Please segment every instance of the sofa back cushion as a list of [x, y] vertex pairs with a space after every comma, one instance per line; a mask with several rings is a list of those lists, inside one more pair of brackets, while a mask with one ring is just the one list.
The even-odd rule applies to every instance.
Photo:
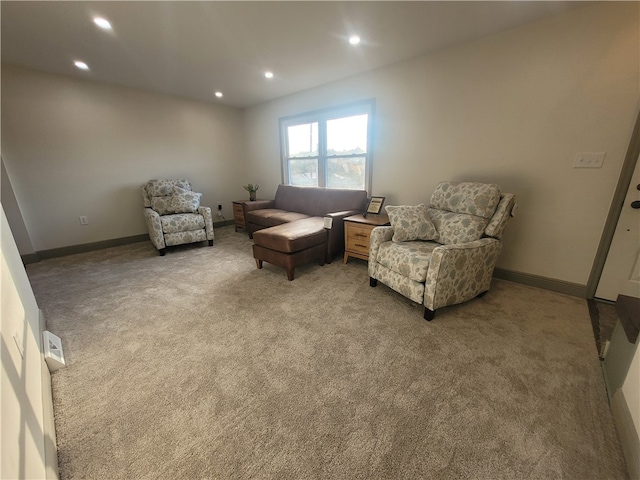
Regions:
[[274, 200], [274, 208], [294, 212], [302, 213], [311, 216], [323, 216], [329, 213], [341, 211], [354, 210], [363, 211], [365, 206], [367, 195], [366, 191], [362, 190], [332, 189], [320, 187], [304, 187], [288, 185], [279, 185]]
[[367, 192], [364, 190], [338, 189], [323, 189], [324, 191], [323, 201], [319, 215], [323, 216], [328, 213], [352, 210], [363, 212], [366, 206], [367, 200]]
[[441, 182], [432, 195], [429, 206], [429, 215], [439, 234], [439, 244], [455, 244], [473, 241], [482, 237], [501, 199], [501, 193], [498, 185], [472, 182]]

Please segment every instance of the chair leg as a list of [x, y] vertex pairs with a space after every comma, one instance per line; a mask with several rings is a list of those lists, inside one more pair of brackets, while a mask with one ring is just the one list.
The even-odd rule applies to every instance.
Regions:
[[425, 307], [424, 312], [423, 318], [428, 321], [431, 321], [434, 317], [436, 312]]
[[372, 277], [370, 277], [370, 287], [376, 287], [378, 282], [378, 280]]
[[213, 240], [208, 240], [208, 242], [209, 246], [213, 246]]
[[263, 261], [259, 259], [256, 258], [255, 260], [257, 268], [258, 269], [262, 269], [263, 265]]
[[160, 256], [165, 256], [166, 252], [166, 250], [167, 249], [163, 248], [158, 251]]

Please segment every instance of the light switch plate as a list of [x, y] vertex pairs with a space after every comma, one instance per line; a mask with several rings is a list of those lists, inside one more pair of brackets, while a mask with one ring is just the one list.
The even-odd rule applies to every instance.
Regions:
[[602, 168], [603, 163], [605, 155], [605, 152], [585, 152], [581, 153], [577, 153], [573, 165], [574, 168]]

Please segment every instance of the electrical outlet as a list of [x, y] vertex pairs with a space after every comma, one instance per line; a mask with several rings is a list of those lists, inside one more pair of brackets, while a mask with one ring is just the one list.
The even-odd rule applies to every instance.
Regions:
[[596, 153], [580, 153], [576, 154], [573, 165], [574, 168], [602, 168], [603, 163], [605, 155], [605, 152], [598, 152]]
[[86, 216], [80, 216], [79, 219], [81, 225], [88, 225], [88, 217]]

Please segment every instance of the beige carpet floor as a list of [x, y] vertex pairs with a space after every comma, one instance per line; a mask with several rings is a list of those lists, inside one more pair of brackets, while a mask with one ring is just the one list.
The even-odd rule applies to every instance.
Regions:
[[269, 264], [257, 271], [246, 234], [226, 227], [217, 230], [215, 245], [172, 248], [163, 258], [146, 242], [43, 261], [27, 267], [37, 299], [46, 316], [48, 328], [62, 338], [68, 366], [52, 376], [61, 478], [111, 479], [625, 479], [626, 472], [608, 404], [586, 301], [497, 279], [486, 297], [440, 311], [430, 324], [422, 319], [422, 309], [383, 285], [369, 288], [366, 263], [358, 260], [297, 268], [295, 281], [287, 282], [284, 271]]

